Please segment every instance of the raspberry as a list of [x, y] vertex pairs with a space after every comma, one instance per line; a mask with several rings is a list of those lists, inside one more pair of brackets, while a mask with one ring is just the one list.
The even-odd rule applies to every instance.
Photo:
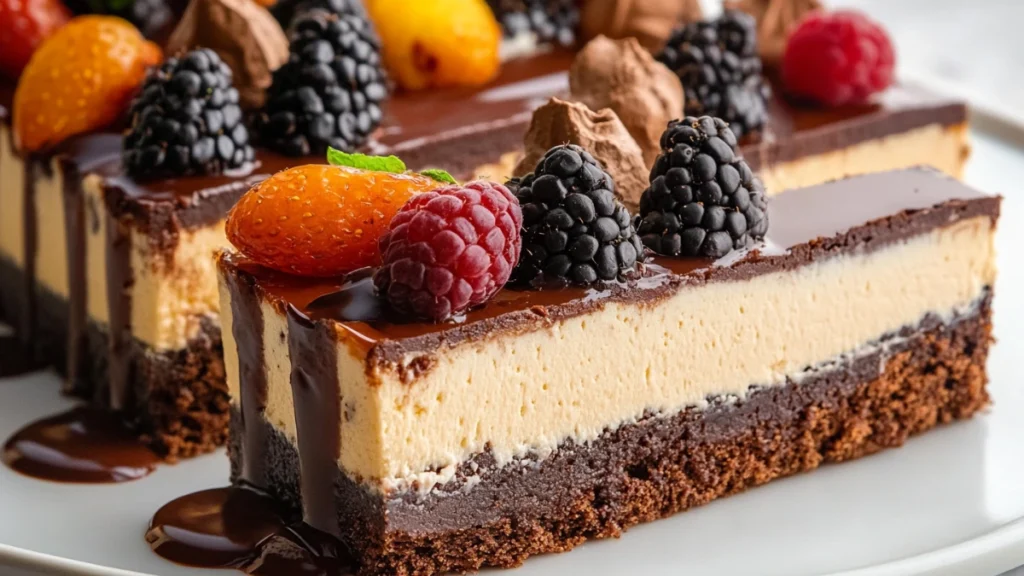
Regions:
[[380, 239], [380, 250], [385, 263], [373, 276], [377, 291], [396, 311], [435, 321], [442, 321], [486, 302], [504, 286], [518, 260], [521, 248], [522, 213], [518, 202], [509, 190], [500, 184], [478, 181], [462, 186], [447, 186], [412, 199], [393, 217], [389, 231]]
[[860, 13], [852, 11], [838, 11], [833, 13], [813, 12], [804, 19], [789, 37], [783, 60], [782, 72], [784, 88], [792, 95], [830, 106], [864, 103], [872, 94], [883, 90], [892, 84], [894, 76], [895, 56], [891, 40], [881, 26]]
[[226, 229], [228, 239], [241, 253], [263, 266], [291, 274], [319, 277], [338, 276], [359, 268], [380, 264], [377, 243], [394, 214], [414, 195], [437, 188], [438, 182], [425, 176], [360, 170], [341, 166], [305, 165], [279, 172], [254, 187], [243, 196], [229, 214]]
[[58, 0], [0, 0], [0, 20], [3, 24], [4, 31], [0, 36], [0, 75], [5, 75], [11, 79], [17, 79], [39, 45], [59, 28], [67, 23], [71, 16], [69, 10]]

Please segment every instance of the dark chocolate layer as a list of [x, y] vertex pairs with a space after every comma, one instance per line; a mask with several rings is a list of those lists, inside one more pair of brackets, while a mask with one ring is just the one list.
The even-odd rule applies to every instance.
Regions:
[[[454, 480], [424, 497], [412, 492], [381, 500], [341, 474], [334, 488], [341, 534], [363, 562], [362, 574], [426, 574], [469, 571], [486, 566], [515, 567], [531, 555], [569, 550], [590, 538], [615, 537], [634, 524], [654, 520], [787, 475], [811, 470], [826, 462], [846, 461], [902, 444], [910, 437], [942, 423], [970, 417], [987, 404], [985, 364], [991, 340], [991, 295], [987, 292], [974, 310], [946, 325], [934, 316], [887, 338], [874, 352], [786, 385], [752, 390], [743, 401], [715, 400], [704, 410], [690, 409], [670, 417], [650, 417], [608, 432], [588, 445], [566, 444], [543, 461], [498, 468], [486, 453], [462, 465]], [[264, 455], [270, 493], [297, 515], [301, 507], [297, 450], [286, 437], [261, 420], [271, 431]], [[234, 437], [230, 451], [233, 471], [239, 469], [238, 437]]]
[[372, 285], [364, 271], [347, 278], [310, 280], [278, 274], [231, 255], [222, 258], [222, 267], [233, 274], [254, 275], [260, 291], [280, 306], [292, 306], [314, 319], [338, 321], [355, 341], [367, 346], [370, 363], [394, 365], [409, 353], [428, 351], [469, 340], [484, 339], [498, 332], [515, 332], [534, 329], [559, 319], [586, 313], [610, 301], [651, 302], [670, 296], [683, 287], [711, 282], [740, 280], [772, 272], [790, 270], [827, 258], [855, 251], [871, 251], [957, 221], [979, 216], [997, 219], [1001, 198], [985, 195], [927, 168], [863, 176], [789, 192], [769, 200], [769, 233], [764, 246], [714, 262], [708, 260], [655, 257], [648, 266], [647, 276], [637, 281], [592, 289], [532, 290], [505, 289], [484, 306], [448, 323], [408, 323], [392, 318], [372, 295]]

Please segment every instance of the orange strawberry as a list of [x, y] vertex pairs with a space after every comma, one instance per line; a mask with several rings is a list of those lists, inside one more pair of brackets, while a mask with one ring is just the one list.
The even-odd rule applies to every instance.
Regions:
[[414, 195], [440, 187], [438, 181], [422, 175], [360, 170], [344, 166], [305, 165], [279, 172], [246, 193], [228, 215], [226, 230], [228, 239], [242, 253], [265, 267], [297, 275], [322, 277], [340, 275], [362, 267], [380, 264], [378, 240], [387, 230], [393, 215]]
[[24, 70], [15, 94], [13, 115], [14, 129], [20, 148], [27, 151], [35, 151], [58, 143], [73, 135], [90, 132], [113, 123], [124, 112], [131, 97], [143, 80], [146, 70], [160, 61], [162, 52], [156, 45], [145, 40], [136, 28], [122, 19], [108, 16], [82, 16], [73, 19], [44, 42], [35, 53]]

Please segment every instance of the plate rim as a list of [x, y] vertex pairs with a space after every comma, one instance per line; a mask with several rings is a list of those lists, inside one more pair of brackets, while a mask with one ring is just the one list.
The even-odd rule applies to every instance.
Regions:
[[[1024, 564], [1024, 516], [981, 535], [928, 552], [874, 565], [841, 572], [835, 572], [825, 576], [931, 576], [978, 575], [978, 568], [987, 568], [986, 573], [998, 574]], [[154, 576], [149, 574], [110, 567], [29, 550], [0, 543], [0, 563], [5, 566], [46, 571], [69, 576]]]

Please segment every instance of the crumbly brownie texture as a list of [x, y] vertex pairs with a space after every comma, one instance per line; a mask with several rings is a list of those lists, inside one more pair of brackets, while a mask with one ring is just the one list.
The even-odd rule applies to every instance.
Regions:
[[[975, 309], [946, 325], [934, 316], [883, 340], [876, 352], [857, 358], [832, 371], [814, 374], [796, 384], [753, 390], [743, 402], [715, 401], [707, 410], [688, 410], [668, 418], [650, 417], [610, 432], [587, 446], [566, 445], [546, 459], [530, 465], [497, 468], [486, 453], [461, 466], [457, 478], [424, 498], [411, 492], [382, 501], [339, 472], [335, 486], [339, 523], [344, 539], [364, 562], [360, 574], [427, 574], [475, 570], [485, 566], [514, 567], [535, 554], [566, 551], [591, 538], [615, 537], [634, 524], [654, 520], [778, 478], [814, 469], [823, 463], [846, 461], [902, 444], [910, 437], [940, 424], [970, 417], [989, 403], [984, 366], [991, 341], [991, 292], [987, 292]], [[267, 489], [297, 517], [301, 516], [297, 453], [292, 442], [271, 427], [266, 453]], [[233, 481], [240, 466], [238, 413], [233, 409], [231, 451]]]
[[[229, 395], [225, 380], [219, 327], [211, 319], [203, 319], [199, 333], [182, 349], [156, 353], [139, 340], [131, 340], [132, 399], [127, 416], [134, 421], [141, 436], [159, 454], [171, 461], [209, 452], [226, 442], [229, 413]], [[67, 301], [42, 287], [37, 287], [38, 311], [31, 351], [37, 366], [52, 365], [62, 376], [67, 376]], [[67, 379], [67, 392], [103, 405], [110, 401], [107, 386], [95, 384], [108, 382], [108, 338], [106, 328], [90, 321], [84, 332], [84, 350], [76, 377]], [[24, 272], [9, 261], [0, 258], [0, 321], [13, 325], [16, 320], [10, 312], [24, 308]]]

